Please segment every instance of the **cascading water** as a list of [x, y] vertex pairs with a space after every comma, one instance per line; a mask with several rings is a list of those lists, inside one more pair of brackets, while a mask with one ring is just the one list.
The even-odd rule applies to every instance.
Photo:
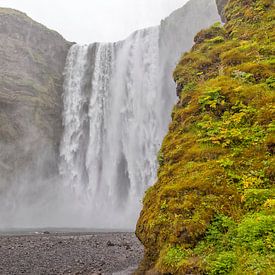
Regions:
[[[70, 50], [65, 71], [64, 96], [64, 133], [60, 150], [61, 155], [60, 172], [63, 176], [65, 184], [71, 186], [79, 198], [81, 204], [89, 208], [91, 221], [96, 221], [95, 225], [116, 227], [133, 225], [139, 209], [140, 200], [145, 190], [155, 180], [157, 168], [156, 155], [167, 126], [162, 122], [164, 117], [169, 116], [169, 110], [162, 110], [158, 107], [163, 99], [159, 95], [159, 28], [155, 27], [136, 32], [126, 40], [117, 43], [95, 44], [88, 46], [74, 45]], [[89, 59], [92, 53], [94, 51], [94, 59]], [[99, 210], [103, 217], [98, 217]]]

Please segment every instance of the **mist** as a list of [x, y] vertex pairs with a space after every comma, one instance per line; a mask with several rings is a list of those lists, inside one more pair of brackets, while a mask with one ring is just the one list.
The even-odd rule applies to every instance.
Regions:
[[0, 0], [0, 6], [14, 8], [26, 13], [33, 19], [45, 25], [49, 28], [57, 31], [61, 34], [69, 41], [76, 42], [82, 44], [88, 44], [94, 42], [112, 42], [124, 39], [136, 30], [156, 25], [173, 11], [183, 6], [188, 0], [110, 0], [106, 1], [98, 0], [86, 0], [72, 1], [60, 0], [56, 1], [52, 0]]

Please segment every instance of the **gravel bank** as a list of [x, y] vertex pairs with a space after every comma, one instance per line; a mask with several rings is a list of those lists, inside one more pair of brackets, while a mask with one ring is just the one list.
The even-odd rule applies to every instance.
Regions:
[[43, 234], [5, 235], [0, 235], [0, 274], [80, 274], [131, 274], [131, 271], [137, 266], [143, 255], [143, 249], [133, 233], [51, 233], [47, 232]]

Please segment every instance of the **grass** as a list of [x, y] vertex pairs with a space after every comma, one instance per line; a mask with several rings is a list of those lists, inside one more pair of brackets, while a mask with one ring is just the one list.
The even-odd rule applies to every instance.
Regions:
[[191, 51], [183, 55], [174, 73], [174, 78], [178, 86], [179, 100], [172, 113], [172, 121], [158, 156], [159, 162], [158, 181], [146, 194], [142, 213], [138, 222], [136, 232], [145, 247], [145, 257], [141, 267], [142, 271], [152, 269], [160, 274], [274, 274], [275, 259], [274, 240], [275, 217], [274, 212], [275, 201], [274, 196], [274, 153], [275, 149], [274, 129], [274, 94], [275, 64], [274, 60], [275, 44], [275, 12], [273, 0], [231, 0], [225, 10], [227, 22], [224, 26], [216, 24], [207, 30], [202, 30], [195, 38], [196, 43]]

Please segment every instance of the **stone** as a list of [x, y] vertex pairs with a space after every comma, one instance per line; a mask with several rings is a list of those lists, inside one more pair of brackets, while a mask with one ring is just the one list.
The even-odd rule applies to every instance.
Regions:
[[0, 191], [6, 183], [13, 182], [13, 178], [17, 173], [17, 178], [23, 177], [24, 172], [32, 175], [28, 178], [29, 182], [38, 175], [44, 179], [57, 172], [57, 163], [59, 142], [62, 131], [62, 98], [63, 72], [68, 51], [72, 43], [68, 42], [59, 34], [30, 19], [26, 14], [12, 9], [0, 8], [0, 127]]

